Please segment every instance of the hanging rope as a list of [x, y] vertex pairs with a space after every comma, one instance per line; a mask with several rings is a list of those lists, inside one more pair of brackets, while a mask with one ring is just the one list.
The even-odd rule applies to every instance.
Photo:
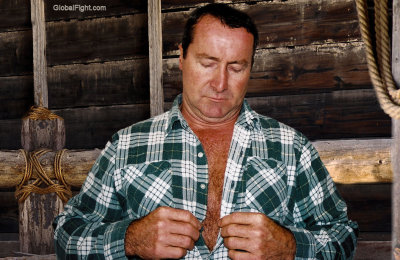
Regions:
[[377, 61], [376, 61], [370, 34], [367, 5], [366, 0], [356, 0], [359, 21], [362, 39], [365, 43], [369, 73], [372, 82], [381, 107], [389, 116], [396, 119], [400, 119], [400, 90], [397, 88], [392, 76], [390, 58], [391, 53], [388, 20], [388, 5], [387, 0], [374, 0], [376, 44], [376, 53]]
[[[31, 193], [43, 194], [56, 193], [65, 204], [72, 195], [70, 187], [66, 182], [62, 174], [61, 167], [61, 159], [66, 149], [64, 149], [57, 152], [55, 156], [54, 165], [54, 172], [55, 176], [59, 183], [56, 183], [48, 177], [40, 163], [39, 158], [51, 150], [42, 150], [31, 152], [27, 154], [24, 150], [20, 150], [24, 156], [26, 164], [25, 168], [25, 172], [23, 178], [21, 182], [16, 188], [15, 196], [21, 204]], [[32, 177], [34, 168], [36, 170], [37, 176], [35, 180], [32, 183], [26, 184]], [[44, 185], [45, 187], [41, 187]]]

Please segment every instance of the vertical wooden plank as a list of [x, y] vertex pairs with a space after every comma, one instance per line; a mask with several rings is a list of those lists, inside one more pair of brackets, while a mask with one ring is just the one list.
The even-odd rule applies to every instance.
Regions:
[[161, 0], [148, 0], [148, 26], [149, 48], [149, 60], [150, 82], [150, 110], [151, 116], [154, 116], [163, 113], [163, 109], [164, 97], [163, 93], [162, 72], [162, 30], [161, 7]]
[[31, 20], [32, 24], [33, 46], [33, 57], [34, 91], [34, 101], [35, 105], [40, 105], [44, 107], [48, 107], [48, 100], [47, 77], [47, 63], [45, 54], [46, 42], [45, 22], [44, 7], [44, 0], [31, 0]]
[[[400, 119], [392, 119], [392, 133], [393, 139], [392, 156], [392, 160], [393, 176], [394, 182], [392, 194], [393, 230], [392, 235], [393, 233], [393, 248], [394, 256], [396, 260], [400, 259]], [[392, 49], [392, 71], [393, 77], [395, 82], [398, 87], [400, 86], [400, 0], [393, 0], [393, 16]]]

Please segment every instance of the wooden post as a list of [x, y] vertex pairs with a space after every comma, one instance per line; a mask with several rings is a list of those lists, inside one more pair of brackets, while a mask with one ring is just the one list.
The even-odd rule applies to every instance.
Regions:
[[[392, 195], [393, 229], [392, 233], [393, 235], [392, 243], [393, 248], [394, 256], [396, 260], [400, 259], [400, 119], [392, 119], [392, 134], [393, 138], [392, 157], [393, 177], [394, 179]], [[397, 86], [400, 86], [400, 0], [393, 0], [393, 21], [392, 44], [392, 72], [394, 80]]]
[[33, 46], [33, 50], [34, 90], [34, 101], [36, 105], [40, 105], [44, 107], [48, 107], [48, 99], [47, 76], [47, 63], [45, 54], [46, 44], [45, 20], [44, 9], [44, 0], [31, 0], [31, 18], [32, 26]]
[[[63, 204], [61, 200], [55, 193], [43, 195], [32, 193], [26, 200], [19, 204], [19, 235], [20, 249], [21, 253], [45, 255], [54, 253], [54, 243], [52, 223], [55, 216], [59, 214], [63, 208]], [[48, 107], [47, 70], [45, 51], [46, 45], [44, 7], [44, 0], [31, 0], [31, 13], [33, 40], [33, 53], [34, 95], [35, 105], [39, 106]], [[61, 150], [65, 145], [65, 133], [64, 122], [62, 118], [48, 119], [40, 120], [27, 117], [23, 119], [21, 133], [21, 142], [23, 147], [26, 152], [30, 152], [34, 150], [42, 149]]]
[[149, 48], [149, 55], [150, 87], [150, 110], [151, 116], [154, 116], [163, 113], [164, 98], [163, 91], [163, 85], [162, 78], [163, 74], [162, 67], [162, 30], [161, 7], [161, 0], [148, 0], [148, 26]]

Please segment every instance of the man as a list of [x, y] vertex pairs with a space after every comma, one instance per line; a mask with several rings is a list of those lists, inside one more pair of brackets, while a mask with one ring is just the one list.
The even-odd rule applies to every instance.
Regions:
[[97, 159], [83, 186], [81, 193], [69, 201], [65, 211], [55, 221], [57, 227], [55, 231], [56, 253], [61, 258], [103, 257], [108, 259], [131, 257], [150, 259], [173, 258], [202, 259], [295, 259], [345, 259], [353, 256], [358, 230], [356, 224], [348, 220], [345, 205], [315, 150], [304, 136], [287, 126], [267, 117], [259, 115], [244, 101], [258, 37], [257, 31], [251, 19], [245, 14], [222, 4], [211, 4], [194, 11], [186, 24], [179, 60], [183, 83], [183, 93], [177, 97], [171, 110], [159, 116], [133, 125], [116, 133]]

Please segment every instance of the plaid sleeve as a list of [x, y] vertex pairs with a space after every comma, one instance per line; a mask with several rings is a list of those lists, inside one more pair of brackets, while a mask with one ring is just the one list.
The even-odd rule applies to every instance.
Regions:
[[88, 258], [105, 259], [118, 259], [125, 258], [124, 238], [126, 230], [132, 220], [122, 217], [123, 212], [121, 204], [115, 190], [113, 176], [115, 169], [116, 142], [109, 142], [94, 164], [85, 181], [79, 194], [71, 199], [67, 204], [64, 211], [54, 220], [55, 232], [55, 246], [58, 259], [84, 259]]
[[358, 233], [358, 227], [357, 223], [350, 221], [347, 216], [347, 208], [345, 203], [338, 192], [332, 179], [323, 164], [316, 150], [304, 136], [303, 141], [298, 151], [296, 181], [296, 187], [294, 199], [293, 217], [295, 225], [289, 228], [294, 235], [297, 244], [296, 259], [350, 259], [353, 257], [356, 245]]

